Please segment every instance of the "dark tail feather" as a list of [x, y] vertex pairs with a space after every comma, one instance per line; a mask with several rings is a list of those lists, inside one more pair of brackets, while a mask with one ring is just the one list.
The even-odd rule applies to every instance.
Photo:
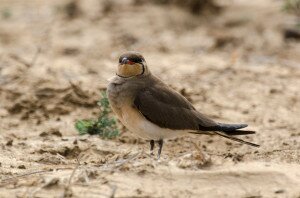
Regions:
[[255, 131], [245, 130], [235, 130], [233, 131], [223, 131], [228, 135], [244, 135], [255, 134]]
[[222, 132], [219, 132], [215, 131], [214, 133], [221, 136], [229, 139], [235, 141], [245, 144], [256, 147], [259, 147], [260, 145], [254, 143], [248, 142], [244, 140], [231, 136], [228, 135]]
[[199, 132], [190, 132], [192, 133], [199, 134], [207, 132], [206, 134], [214, 134], [219, 135], [228, 139], [235, 141], [252, 146], [257, 147], [259, 147], [259, 145], [249, 142], [243, 140], [232, 136], [237, 135], [243, 135], [254, 134], [255, 132], [256, 131], [244, 130], [238, 130], [249, 126], [246, 124], [227, 124], [219, 123], [215, 126], [211, 127], [205, 127], [207, 128], [201, 127]]
[[259, 147], [260, 145], [253, 143], [237, 138], [233, 136], [228, 135], [224, 132], [212, 131], [206, 133], [201, 131], [202, 132], [191, 132], [189, 133], [198, 134], [215, 134], [231, 140], [239, 142], [245, 144], [256, 147]]
[[213, 132], [216, 134], [229, 139], [252, 146], [257, 147], [259, 147], [259, 145], [249, 142], [243, 140], [232, 136], [233, 135], [243, 135], [254, 134], [255, 132], [256, 131], [244, 130], [238, 130], [244, 128], [248, 126], [247, 124], [228, 124], [218, 123], [218, 127], [217, 125], [218, 130]]

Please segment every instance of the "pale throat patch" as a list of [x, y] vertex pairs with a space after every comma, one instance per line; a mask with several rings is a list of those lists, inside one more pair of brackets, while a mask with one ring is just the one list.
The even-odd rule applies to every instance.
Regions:
[[122, 76], [127, 77], [134, 76], [142, 74], [143, 70], [143, 66], [140, 64], [131, 64], [133, 65], [127, 64], [122, 64], [124, 65], [119, 65], [118, 68], [117, 74]]

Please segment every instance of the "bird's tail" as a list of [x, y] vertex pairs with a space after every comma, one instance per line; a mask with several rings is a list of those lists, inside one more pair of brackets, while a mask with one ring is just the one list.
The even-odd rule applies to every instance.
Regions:
[[215, 131], [213, 133], [226, 138], [231, 140], [239, 142], [245, 144], [256, 147], [259, 147], [260, 145], [246, 141], [235, 137], [227, 134], [228, 133]]
[[[210, 135], [211, 134], [215, 134], [226, 138], [231, 140], [235, 141], [252, 146], [257, 147], [259, 147], [259, 145], [254, 143], [249, 142], [235, 137], [233, 136], [238, 135], [242, 135], [255, 134], [255, 131], [247, 130], [239, 130], [248, 126], [247, 124], [228, 124], [218, 123], [218, 124], [212, 127], [208, 127], [206, 131], [208, 131]], [[193, 132], [191, 133], [199, 134], [199, 132]]]

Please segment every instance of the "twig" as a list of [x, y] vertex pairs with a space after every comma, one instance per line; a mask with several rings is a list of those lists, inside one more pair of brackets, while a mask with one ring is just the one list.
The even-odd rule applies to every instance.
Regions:
[[31, 61], [29, 62], [27, 61], [23, 58], [16, 54], [9, 54], [9, 57], [18, 62], [24, 65], [28, 68], [33, 67], [42, 51], [40, 45], [39, 47], [38, 45], [37, 50], [34, 55]]
[[114, 166], [116, 168], [122, 167], [121, 166], [130, 161], [136, 158], [141, 154], [139, 153], [136, 154], [131, 157], [127, 159], [122, 161], [123, 162], [118, 162], [120, 163]]
[[41, 190], [41, 189], [53, 186], [54, 185], [58, 184], [59, 180], [58, 178], [53, 178], [51, 179], [43, 184], [43, 185], [38, 187], [31, 192], [29, 197], [36, 197], [35, 194]]
[[[0, 187], [3, 184], [9, 183], [12, 179], [13, 180], [26, 177], [31, 175], [38, 174], [42, 173], [53, 172], [53, 170], [38, 170], [40, 171], [36, 171], [22, 174], [14, 176], [15, 177], [6, 178], [1, 180], [0, 183]], [[57, 168], [54, 170], [66, 170], [71, 168], [65, 167], [60, 167], [62, 168]]]
[[111, 195], [110, 194], [109, 198], [115, 198], [115, 194], [118, 187], [115, 185], [110, 185], [110, 186], [112, 190]]
[[76, 157], [76, 159], [77, 163], [70, 176], [68, 182], [67, 186], [65, 186], [62, 196], [61, 196], [62, 198], [66, 197], [68, 196], [66, 196], [68, 192], [70, 189], [72, 182], [72, 180], [74, 176], [76, 171], [79, 167], [80, 166], [80, 162], [78, 157]]
[[79, 88], [79, 86], [75, 84], [70, 80], [69, 82], [71, 86], [71, 87], [74, 91], [76, 95], [82, 98], [89, 98], [89, 97], [81, 88], [80, 86]]
[[192, 143], [198, 151], [199, 152], [203, 153], [202, 152], [202, 149], [193, 141], [191, 141]]
[[30, 67], [30, 63], [29, 63], [24, 59], [16, 54], [9, 54], [9, 57], [14, 60], [24, 65], [28, 68]]
[[33, 67], [37, 60], [42, 51], [41, 46], [39, 46], [38, 45], [37, 50], [33, 57], [31, 62], [28, 67]]
[[193, 144], [197, 150], [200, 155], [202, 162], [203, 163], [205, 164], [211, 160], [209, 159], [210, 160], [206, 159], [205, 155], [200, 147], [193, 141], [192, 142]]
[[0, 184], [1, 182], [1, 184], [3, 183], [7, 183], [11, 181], [12, 180], [13, 180], [25, 177], [36, 174], [44, 173], [48, 172], [52, 172], [52, 170], [41, 170], [39, 171], [38, 171], [26, 173], [12, 177], [1, 180]]
[[79, 159], [77, 158], [76, 157], [77, 163], [77, 164], [73, 170], [68, 182], [68, 186], [67, 186], [68, 188], [71, 184], [71, 182], [74, 176], [76, 171], [80, 165]]

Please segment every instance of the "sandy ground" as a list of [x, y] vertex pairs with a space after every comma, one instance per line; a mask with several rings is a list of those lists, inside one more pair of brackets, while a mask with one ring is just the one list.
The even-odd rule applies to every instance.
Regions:
[[[245, 197], [300, 197], [300, 49], [300, 42], [283, 40], [283, 30], [293, 24], [296, 19], [282, 11], [282, 1], [260, 0], [245, 1], [239, 0], [222, 1], [222, 13], [195, 17], [179, 7], [135, 3], [139, 1], [114, 1], [113, 5], [105, 1], [90, 0], [79, 1], [80, 11], [68, 14], [63, 8], [68, 1], [21, 1], [1, 0], [0, 5], [0, 187], [0, 197]], [[221, 122], [236, 123], [248, 123], [257, 134], [244, 138], [262, 146], [254, 148], [217, 137], [192, 135], [167, 141], [164, 147], [162, 158], [158, 161], [148, 155], [149, 147], [148, 142], [137, 138], [120, 125], [121, 136], [114, 140], [103, 140], [95, 136], [79, 136], [74, 128], [74, 122], [79, 119], [96, 117], [99, 111], [96, 102], [107, 83], [106, 79], [114, 74], [119, 54], [127, 50], [136, 50], [143, 53], [151, 70], [190, 100], [198, 110]]]

